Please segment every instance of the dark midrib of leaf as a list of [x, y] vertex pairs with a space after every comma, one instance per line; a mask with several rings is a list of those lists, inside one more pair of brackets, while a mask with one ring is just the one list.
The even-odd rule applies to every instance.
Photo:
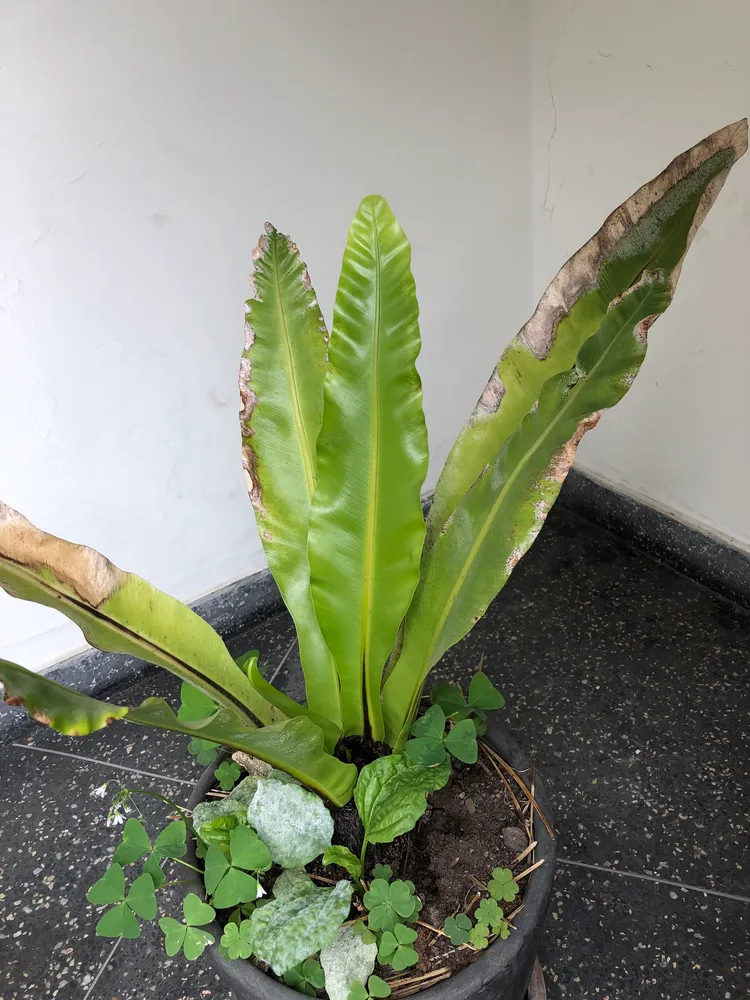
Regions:
[[[371, 599], [372, 595], [374, 568], [374, 552], [376, 529], [374, 512], [379, 490], [380, 458], [379, 394], [380, 390], [379, 364], [382, 330], [382, 283], [380, 249], [375, 206], [373, 208], [371, 223], [375, 246], [376, 302], [373, 335], [373, 349], [371, 367], [372, 373], [373, 395], [372, 445], [375, 461], [371, 463], [370, 480], [368, 494], [368, 516], [366, 550], [365, 584], [363, 596], [363, 626], [362, 645], [365, 661], [369, 665], [372, 627]], [[367, 704], [366, 690], [367, 684], [366, 673], [363, 673], [363, 702]]]
[[297, 376], [286, 315], [283, 305], [280, 275], [280, 265], [277, 240], [273, 239], [275, 285], [277, 304], [283, 330], [283, 346], [288, 368], [291, 386], [292, 407], [300, 441], [300, 447], [308, 492], [308, 498], [311, 499], [315, 488], [315, 479], [313, 459], [306, 426], [303, 417]]

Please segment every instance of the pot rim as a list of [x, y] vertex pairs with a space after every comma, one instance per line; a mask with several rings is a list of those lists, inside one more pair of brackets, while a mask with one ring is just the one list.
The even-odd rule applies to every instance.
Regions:
[[[456, 996], [471, 996], [478, 994], [502, 973], [505, 968], [512, 967], [525, 949], [529, 939], [537, 936], [545, 919], [551, 894], [555, 866], [556, 844], [535, 812], [533, 833], [537, 843], [535, 850], [536, 860], [544, 859], [544, 863], [530, 875], [523, 901], [523, 907], [514, 923], [514, 930], [506, 941], [498, 939], [467, 966], [447, 979], [420, 992], [428, 1000], [455, 1000]], [[223, 929], [215, 921], [206, 928], [217, 940], [205, 950], [210, 960], [226, 985], [236, 993], [238, 999], [249, 996], [270, 1000], [291, 1000], [300, 996], [298, 992], [276, 981], [248, 961], [223, 959], [218, 944]], [[515, 741], [507, 725], [501, 720], [490, 715], [484, 737], [519, 774], [531, 774], [531, 762]], [[204, 800], [213, 783], [215, 769], [230, 755], [226, 752], [218, 755], [216, 761], [205, 770], [195, 786], [188, 802], [189, 810]], [[551, 807], [542, 782], [536, 773], [534, 795], [549, 822], [554, 827]], [[191, 864], [198, 864], [193, 837], [188, 837], [188, 858]]]

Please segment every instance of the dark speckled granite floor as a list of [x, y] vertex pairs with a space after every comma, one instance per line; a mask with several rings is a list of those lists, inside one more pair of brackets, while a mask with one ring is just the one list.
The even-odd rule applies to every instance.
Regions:
[[[746, 666], [750, 658], [750, 615], [564, 510], [555, 509], [539, 541], [484, 620], [446, 658], [436, 674], [470, 675], [483, 653], [486, 669], [506, 693], [508, 720], [546, 777], [555, 807], [561, 859], [542, 953], [550, 1000], [739, 1000], [750, 995], [750, 868], [748, 846], [750, 819], [750, 695]], [[117, 837], [103, 822], [104, 805], [88, 793], [109, 777], [185, 800], [199, 768], [185, 753], [186, 740], [132, 727], [114, 727], [79, 742], [35, 726], [3, 748], [0, 781], [2, 855], [0, 866], [0, 998], [104, 1000], [230, 1000], [206, 963], [166, 959], [153, 926], [139, 942], [112, 943], [93, 936], [94, 914], [84, 897]], [[268, 663], [279, 667], [292, 639], [291, 623], [284, 614], [253, 630], [244, 647], [258, 646]], [[153, 693], [174, 698], [178, 684], [166, 674], [153, 674], [129, 688], [128, 701]], [[278, 682], [299, 693], [293, 650], [281, 667]], [[162, 815], [166, 809], [148, 799], [143, 811]]]

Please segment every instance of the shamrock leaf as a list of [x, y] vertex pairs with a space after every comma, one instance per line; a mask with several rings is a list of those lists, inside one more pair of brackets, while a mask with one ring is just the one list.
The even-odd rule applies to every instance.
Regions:
[[250, 828], [239, 826], [230, 832], [230, 859], [228, 859], [218, 844], [210, 844], [207, 850], [204, 869], [204, 879], [206, 890], [212, 897], [213, 905], [220, 909], [229, 908], [256, 900], [262, 893], [258, 882], [248, 871], [258, 872], [268, 870], [271, 866], [271, 858], [267, 847]]
[[474, 948], [481, 950], [487, 948], [489, 941], [489, 929], [487, 925], [482, 923], [476, 923], [469, 933], [469, 941]]
[[391, 994], [391, 986], [377, 975], [371, 975], [368, 980], [367, 989], [369, 996], [379, 1000], [383, 1000]]
[[241, 770], [237, 762], [225, 760], [216, 769], [214, 775], [219, 782], [221, 789], [229, 792], [234, 787], [241, 774]]
[[422, 737], [408, 740], [404, 748], [407, 757], [414, 763], [426, 767], [431, 767], [442, 763], [446, 758], [446, 751], [443, 739], [437, 739], [433, 737]]
[[118, 902], [125, 899], [125, 880], [122, 867], [117, 863], [113, 863], [101, 878], [92, 886], [87, 895], [88, 901], [94, 905], [100, 905]]
[[186, 853], [186, 825], [184, 821], [180, 820], [171, 822], [158, 836], [153, 849], [155, 855], [159, 858], [182, 858]]
[[452, 944], [455, 946], [469, 942], [469, 932], [472, 926], [472, 921], [465, 913], [458, 913], [455, 917], [449, 916], [445, 921], [443, 927], [444, 934], [447, 934]]
[[361, 875], [361, 864], [359, 859], [353, 854], [349, 848], [339, 845], [332, 845], [326, 849], [323, 855], [322, 862], [324, 866], [335, 864], [343, 868], [355, 879], [359, 879]]
[[181, 704], [177, 716], [181, 722], [195, 722], [206, 721], [217, 713], [219, 707], [210, 697], [204, 694], [187, 682], [183, 682], [180, 690]]
[[246, 959], [250, 957], [252, 950], [249, 942], [250, 920], [246, 919], [239, 923], [229, 922], [225, 927], [220, 942], [230, 959]]
[[463, 694], [459, 686], [454, 683], [440, 682], [434, 686], [431, 692], [431, 703], [441, 707], [446, 717], [451, 718], [457, 721], [466, 717], [470, 712]]
[[352, 932], [363, 939], [361, 940], [366, 944], [377, 942], [377, 935], [369, 929], [362, 919], [357, 919], [352, 926]]
[[318, 989], [323, 989], [325, 982], [325, 976], [320, 962], [314, 959], [308, 959], [284, 973], [283, 978], [287, 985], [309, 996], [315, 996]]
[[152, 920], [156, 917], [157, 906], [153, 879], [150, 874], [144, 873], [134, 880], [126, 898], [126, 903], [135, 914], [146, 920]]
[[196, 757], [198, 763], [204, 765], [212, 764], [216, 758], [219, 745], [210, 741], [195, 737], [190, 740], [187, 748], [189, 753]]
[[414, 894], [413, 884], [399, 880], [389, 883], [382, 879], [373, 879], [369, 890], [364, 894], [363, 901], [369, 912], [369, 926], [371, 930], [392, 931], [396, 924], [405, 919], [414, 919], [420, 907], [418, 899]]
[[232, 865], [248, 871], [264, 872], [271, 868], [272, 861], [269, 849], [251, 828], [240, 826], [230, 832], [230, 852]]
[[478, 758], [478, 748], [476, 738], [476, 730], [473, 720], [466, 719], [456, 723], [445, 738], [444, 747], [455, 757], [462, 762], [471, 764], [476, 762]]
[[186, 959], [191, 960], [197, 959], [209, 944], [214, 943], [214, 937], [209, 932], [202, 930], [201, 926], [213, 920], [215, 916], [214, 908], [203, 902], [195, 893], [190, 893], [183, 899], [183, 911], [186, 923], [181, 923], [173, 918], [167, 917], [161, 919], [158, 924], [165, 935], [165, 951], [171, 957], [183, 950]]
[[150, 853], [152, 848], [151, 842], [148, 834], [140, 821], [134, 818], [129, 818], [124, 825], [121, 842], [118, 846], [113, 856], [113, 862], [123, 866], [128, 865]]
[[95, 933], [99, 936], [113, 938], [138, 939], [141, 934], [141, 928], [133, 912], [126, 902], [122, 902], [108, 910], [97, 923]]
[[181, 858], [186, 852], [186, 826], [184, 821], [176, 821], [169, 824], [159, 835], [153, 847], [145, 829], [140, 821], [132, 818], [125, 823], [121, 842], [114, 853], [113, 862], [120, 865], [128, 865], [148, 854], [144, 867], [144, 873], [149, 874], [153, 880], [154, 888], [160, 888], [166, 879], [160, 864], [165, 858]]
[[417, 953], [411, 946], [417, 938], [417, 931], [401, 923], [396, 923], [392, 930], [386, 930], [381, 938], [378, 954], [378, 960], [383, 964], [390, 964], [394, 970], [401, 971], [418, 963], [419, 957]]
[[494, 931], [498, 931], [504, 921], [504, 915], [502, 910], [494, 898], [490, 898], [481, 900], [475, 912], [475, 917], [476, 921], [487, 925]]
[[166, 876], [162, 870], [160, 858], [156, 853], [151, 853], [144, 864], [144, 873], [150, 875], [153, 880], [155, 889], [160, 889], [166, 880]]
[[391, 993], [391, 986], [378, 976], [373, 974], [369, 977], [366, 988], [362, 981], [356, 980], [353, 982], [348, 995], [348, 1000], [369, 1000], [369, 998], [387, 998]]
[[384, 879], [388, 882], [392, 877], [393, 873], [392, 868], [389, 864], [376, 864], [372, 870], [372, 878]]
[[356, 979], [352, 984], [348, 996], [348, 1000], [368, 1000], [369, 996], [368, 990], [362, 982]]
[[414, 762], [426, 767], [439, 764], [447, 757], [443, 741], [446, 719], [443, 709], [438, 705], [432, 705], [423, 715], [415, 720], [410, 729], [410, 733], [415, 738], [410, 740], [406, 743], [405, 750], [407, 757]]
[[519, 891], [518, 885], [514, 879], [511, 871], [506, 868], [495, 868], [492, 874], [492, 878], [487, 885], [488, 890], [492, 898], [496, 900], [503, 900], [510, 903], [515, 898]]
[[470, 684], [468, 696], [468, 706], [480, 719], [485, 720], [487, 711], [502, 708], [505, 703], [505, 699], [499, 690], [492, 684], [487, 675], [480, 671], [473, 676]]
[[425, 738], [432, 738], [441, 740], [445, 730], [446, 718], [445, 714], [439, 705], [432, 705], [421, 717], [417, 718], [410, 728], [410, 732], [414, 737]]
[[101, 917], [96, 926], [96, 935], [106, 937], [122, 937], [131, 939], [138, 938], [141, 932], [136, 915], [148, 920], [154, 919], [157, 910], [154, 881], [150, 874], [144, 873], [135, 880], [126, 897], [124, 873], [120, 864], [113, 863], [102, 878], [90, 889], [86, 899], [94, 905], [117, 903]]

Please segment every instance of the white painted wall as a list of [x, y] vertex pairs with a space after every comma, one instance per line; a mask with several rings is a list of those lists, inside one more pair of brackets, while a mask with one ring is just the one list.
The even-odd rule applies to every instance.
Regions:
[[[386, 194], [412, 241], [425, 340], [421, 363], [433, 459], [431, 482], [506, 341], [525, 320], [531, 303], [530, 151], [526, 6], [513, 0], [319, 0], [127, 0], [4, 0], [1, 16], [0, 132], [4, 144], [0, 203], [0, 496], [46, 530], [99, 548], [117, 563], [184, 599], [194, 598], [264, 565], [239, 462], [236, 379], [251, 250], [266, 218], [294, 236], [309, 266], [325, 312], [329, 317], [347, 228], [360, 196], [376, 191]], [[37, 668], [81, 645], [80, 633], [55, 613], [0, 596], [0, 654]]]
[[[593, 234], [607, 214], [636, 188], [661, 170], [673, 156], [720, 126], [750, 114], [750, 3], [740, 0], [533, 0], [531, 25], [534, 264], [535, 299], [565, 259]], [[647, 359], [631, 392], [582, 442], [577, 464], [580, 468], [749, 550], [750, 428], [750, 339], [746, 305], [750, 254], [750, 158], [738, 163], [688, 255], [673, 306], [652, 330]]]

